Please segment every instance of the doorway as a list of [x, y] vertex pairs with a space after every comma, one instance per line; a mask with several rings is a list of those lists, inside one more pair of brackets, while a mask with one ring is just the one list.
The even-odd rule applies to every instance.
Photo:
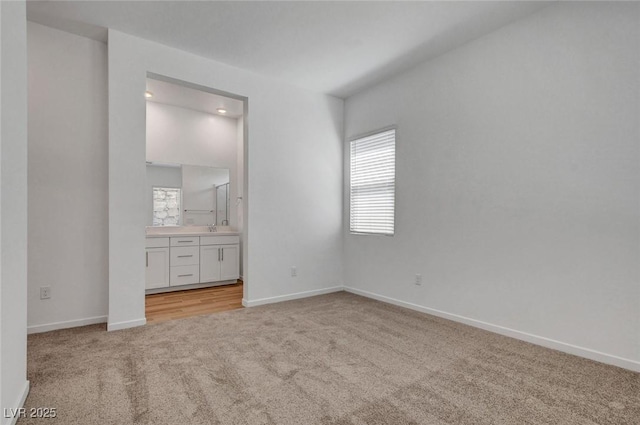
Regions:
[[246, 196], [247, 118], [248, 100], [244, 97], [155, 74], [148, 73], [146, 83], [146, 244], [145, 315], [150, 322], [210, 313], [241, 307], [248, 282], [244, 278], [244, 267], [248, 254], [245, 250], [247, 201]]

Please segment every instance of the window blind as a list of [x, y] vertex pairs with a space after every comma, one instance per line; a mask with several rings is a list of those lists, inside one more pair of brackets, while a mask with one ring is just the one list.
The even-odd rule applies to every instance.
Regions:
[[391, 129], [351, 141], [350, 150], [350, 230], [352, 233], [394, 235], [395, 200], [395, 141], [396, 129]]

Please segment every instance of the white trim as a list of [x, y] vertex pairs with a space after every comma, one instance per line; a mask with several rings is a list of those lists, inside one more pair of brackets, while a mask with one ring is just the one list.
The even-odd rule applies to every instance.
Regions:
[[298, 299], [319, 295], [343, 291], [345, 287], [341, 286], [336, 286], [334, 287], [326, 288], [290, 294], [272, 297], [253, 300], [247, 300], [243, 298], [242, 303], [243, 307], [253, 307], [261, 305], [269, 304]]
[[27, 326], [27, 334], [32, 334], [46, 332], [55, 330], [64, 329], [95, 324], [103, 323], [107, 323], [107, 316], [98, 316], [86, 318], [67, 321], [55, 322], [46, 324]]
[[141, 318], [143, 319], [139, 319], [121, 322], [112, 323], [108, 323], [107, 327], [107, 331], [113, 331], [125, 329], [135, 327], [142, 326], [146, 324], [146, 318]]
[[[19, 399], [17, 405], [13, 409], [18, 409], [24, 407], [24, 404], [29, 393], [30, 387], [30, 381], [26, 380], [24, 385], [22, 393]], [[3, 406], [3, 422], [7, 425], [15, 425], [19, 418], [19, 414], [11, 418], [4, 418], [4, 408]], [[8, 406], [6, 409], [9, 410]]]
[[465, 324], [524, 341], [563, 352], [638, 372], [640, 372], [640, 362], [582, 347], [540, 336], [497, 325], [462, 316], [414, 304], [359, 289], [345, 286], [344, 290], [351, 293], [417, 311], [429, 314]]
[[166, 293], [180, 291], [213, 287], [219, 286], [232, 285], [237, 284], [237, 278], [228, 280], [213, 282], [198, 283], [176, 286], [163, 287], [147, 289], [145, 291], [145, 295], [149, 295], [162, 293]]

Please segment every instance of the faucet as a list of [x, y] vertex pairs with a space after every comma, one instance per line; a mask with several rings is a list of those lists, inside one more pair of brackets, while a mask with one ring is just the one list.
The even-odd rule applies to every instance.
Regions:
[[216, 232], [217, 230], [217, 229], [215, 224], [210, 224], [209, 226], [208, 224], [209, 232]]

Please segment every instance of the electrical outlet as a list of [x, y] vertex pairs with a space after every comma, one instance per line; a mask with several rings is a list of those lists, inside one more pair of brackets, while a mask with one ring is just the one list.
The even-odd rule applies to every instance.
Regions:
[[42, 286], [44, 287], [40, 287], [40, 299], [50, 299], [51, 297], [51, 287], [49, 286]]
[[290, 270], [291, 276], [292, 277], [296, 277], [297, 275], [297, 267], [293, 266], [292, 266]]
[[415, 277], [414, 281], [415, 285], [420, 286], [422, 285], [422, 275], [420, 274], [416, 274]]

